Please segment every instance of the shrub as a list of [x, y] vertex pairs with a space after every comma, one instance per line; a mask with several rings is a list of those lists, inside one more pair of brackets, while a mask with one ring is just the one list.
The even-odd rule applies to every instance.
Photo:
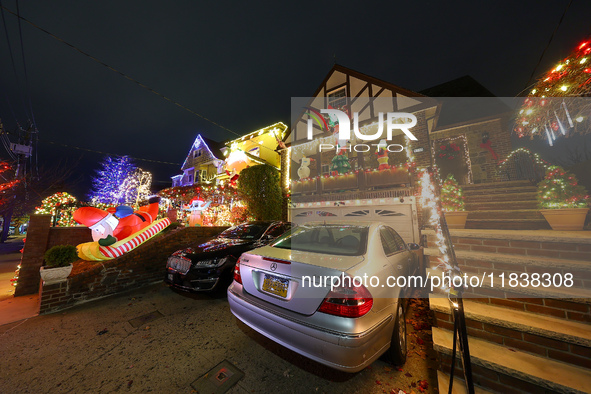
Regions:
[[50, 268], [54, 268], [67, 266], [79, 259], [76, 247], [72, 245], [56, 245], [51, 248], [45, 252], [44, 258], [46, 263], [46, 267]]
[[441, 202], [443, 211], [452, 212], [465, 211], [464, 201], [463, 190], [455, 179], [453, 174], [449, 174], [445, 180], [441, 188]]
[[545, 179], [538, 184], [538, 199], [540, 208], [545, 209], [574, 208], [586, 208], [587, 204], [588, 196], [584, 187], [579, 185], [575, 176], [567, 172], [562, 168], [558, 166], [552, 166], [547, 169]]
[[250, 212], [257, 220], [281, 220], [283, 199], [280, 181], [280, 175], [278, 170], [268, 165], [256, 165], [245, 169], [241, 171], [238, 181], [238, 188], [244, 195]]

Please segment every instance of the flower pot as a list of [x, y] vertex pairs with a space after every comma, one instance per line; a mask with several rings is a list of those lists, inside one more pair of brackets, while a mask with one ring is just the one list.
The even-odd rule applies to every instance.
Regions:
[[70, 264], [69, 266], [53, 268], [43, 267], [40, 268], [40, 274], [45, 286], [48, 285], [61, 282], [66, 280], [66, 279], [70, 274], [74, 265]]
[[550, 225], [553, 230], [569, 231], [572, 230], [583, 230], [585, 219], [589, 208], [563, 208], [559, 209], [542, 209], [540, 211]]
[[467, 220], [468, 212], [464, 211], [460, 211], [456, 212], [444, 212], [445, 218], [449, 229], [461, 229], [465, 228], [466, 220]]

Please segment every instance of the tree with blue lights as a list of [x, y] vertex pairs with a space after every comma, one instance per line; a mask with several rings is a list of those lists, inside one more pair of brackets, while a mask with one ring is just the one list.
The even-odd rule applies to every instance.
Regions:
[[92, 189], [89, 197], [94, 204], [99, 203], [113, 205], [125, 204], [126, 197], [121, 187], [125, 181], [137, 168], [129, 156], [106, 156], [100, 164], [101, 168], [96, 171], [96, 175], [92, 181]]

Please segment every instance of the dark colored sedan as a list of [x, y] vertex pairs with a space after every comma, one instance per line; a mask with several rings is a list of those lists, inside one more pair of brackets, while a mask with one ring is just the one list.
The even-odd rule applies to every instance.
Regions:
[[167, 273], [164, 281], [174, 287], [189, 291], [212, 291], [220, 287], [221, 282], [230, 284], [233, 276], [233, 272], [236, 262], [242, 253], [268, 244], [291, 228], [291, 224], [287, 222], [275, 221], [254, 221], [229, 228], [221, 233], [215, 238], [194, 248], [189, 248], [174, 252], [167, 262]]

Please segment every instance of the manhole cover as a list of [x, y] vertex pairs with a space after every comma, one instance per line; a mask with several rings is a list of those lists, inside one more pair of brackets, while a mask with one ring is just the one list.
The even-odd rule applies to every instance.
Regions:
[[132, 326], [132, 327], [136, 328], [144, 324], [149, 322], [160, 318], [164, 316], [164, 315], [157, 310], [130, 320], [128, 321]]
[[199, 394], [218, 394], [225, 393], [241, 379], [244, 375], [244, 373], [228, 361], [224, 360], [216, 366], [194, 381], [191, 385]]

